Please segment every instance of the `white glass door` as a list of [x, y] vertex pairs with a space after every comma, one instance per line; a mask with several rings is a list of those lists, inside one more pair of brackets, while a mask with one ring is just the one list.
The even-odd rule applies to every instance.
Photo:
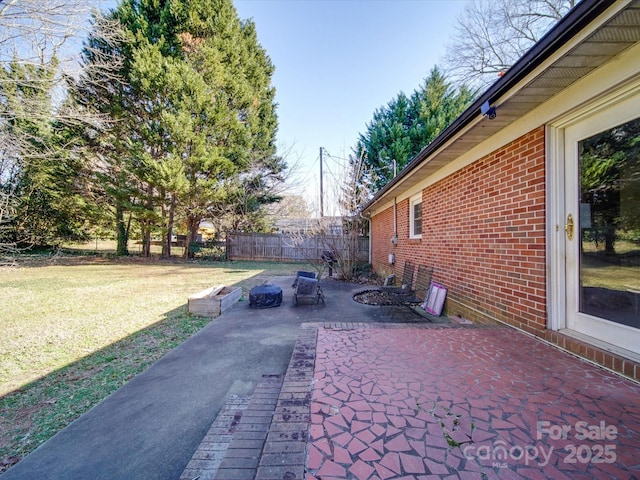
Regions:
[[613, 106], [565, 129], [565, 196], [566, 306], [566, 328], [624, 350], [640, 354], [640, 114], [640, 98]]

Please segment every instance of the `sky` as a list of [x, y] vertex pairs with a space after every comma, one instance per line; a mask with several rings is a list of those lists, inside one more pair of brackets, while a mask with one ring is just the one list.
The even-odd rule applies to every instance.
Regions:
[[240, 19], [252, 19], [256, 25], [259, 41], [276, 67], [272, 82], [275, 87], [279, 128], [277, 138], [279, 152], [289, 163], [298, 165], [292, 179], [290, 193], [303, 194], [316, 214], [319, 210], [319, 148], [324, 147], [323, 161], [324, 205], [325, 215], [338, 214], [335, 202], [336, 183], [341, 175], [340, 168], [373, 117], [374, 111], [390, 102], [399, 92], [412, 93], [435, 66], [440, 64], [465, 1], [457, 0], [233, 0]]

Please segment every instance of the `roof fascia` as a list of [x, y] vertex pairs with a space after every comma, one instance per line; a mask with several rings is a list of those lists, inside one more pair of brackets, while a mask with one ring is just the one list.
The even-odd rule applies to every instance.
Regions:
[[506, 93], [514, 87], [575, 36], [616, 2], [616, 0], [582, 0], [570, 11], [526, 53], [493, 84], [469, 107], [440, 134], [411, 160], [402, 171], [373, 196], [363, 209], [364, 213], [370, 212], [373, 206], [381, 200], [425, 160], [434, 154], [481, 115], [481, 106], [487, 102], [492, 105]]

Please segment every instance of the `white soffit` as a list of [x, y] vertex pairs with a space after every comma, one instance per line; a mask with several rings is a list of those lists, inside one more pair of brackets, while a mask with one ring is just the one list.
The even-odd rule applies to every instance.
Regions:
[[589, 34], [566, 52], [544, 64], [541, 71], [534, 73], [523, 84], [496, 102], [498, 113], [496, 119], [488, 120], [480, 117], [436, 152], [426, 159], [394, 187], [377, 200], [378, 208], [371, 206], [378, 212], [382, 204], [386, 204], [395, 196], [404, 198], [412, 192], [412, 188], [444, 166], [450, 163], [477, 145], [484, 141], [582, 78], [586, 76], [619, 54], [640, 41], [640, 0], [634, 0]]

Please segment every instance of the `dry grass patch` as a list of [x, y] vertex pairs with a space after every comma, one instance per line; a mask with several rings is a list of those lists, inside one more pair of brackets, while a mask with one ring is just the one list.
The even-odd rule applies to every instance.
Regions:
[[186, 305], [187, 296], [215, 284], [238, 285], [246, 291], [273, 275], [292, 275], [301, 265], [239, 262], [204, 264], [177, 262], [120, 262], [87, 258], [61, 260], [64, 264], [1, 269], [0, 278], [0, 303], [7, 306], [0, 320], [3, 335], [0, 351], [0, 473], [90, 408], [210, 322], [209, 318], [188, 316]]

